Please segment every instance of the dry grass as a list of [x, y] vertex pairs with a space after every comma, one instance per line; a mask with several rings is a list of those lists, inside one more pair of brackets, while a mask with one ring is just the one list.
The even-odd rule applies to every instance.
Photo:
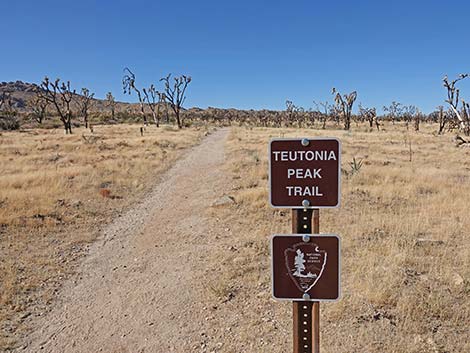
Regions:
[[[470, 215], [468, 210], [470, 190], [470, 149], [455, 147], [452, 134], [434, 136], [435, 126], [423, 126], [424, 132], [407, 131], [403, 126], [386, 125], [386, 131], [369, 131], [364, 125], [349, 132], [337, 130], [255, 129], [234, 128], [228, 143], [227, 169], [232, 177], [232, 194], [237, 202], [213, 213], [226, 221], [231, 236], [219, 240], [226, 256], [213, 261], [223, 265], [225, 276], [211, 278], [218, 296], [226, 296], [229, 288], [235, 294], [233, 300], [224, 299], [228, 311], [244, 308], [241, 322], [236, 322], [236, 316], [227, 315], [226, 322], [238, 324], [238, 342], [246, 342], [247, 351], [285, 352], [291, 350], [291, 304], [273, 302], [270, 296], [269, 234], [290, 232], [290, 210], [272, 210], [268, 204], [268, 176], [267, 151], [269, 139], [273, 137], [303, 137], [328, 136], [341, 138], [343, 146], [342, 206], [338, 209], [321, 211], [321, 232], [338, 233], [342, 238], [342, 274], [343, 296], [339, 302], [322, 304], [322, 352], [340, 353], [345, 352], [461, 352], [470, 353]], [[363, 167], [352, 175], [349, 164], [354, 158], [363, 160]], [[223, 351], [235, 353], [237, 345], [227, 342]], [[423, 237], [437, 242], [418, 242]]]
[[113, 126], [94, 126], [94, 135], [83, 129], [75, 129], [73, 136], [64, 136], [62, 130], [28, 130], [24, 132], [4, 132], [0, 134], [0, 350], [14, 346], [16, 340], [26, 327], [25, 319], [29, 316], [43, 315], [56, 295], [64, 278], [68, 277], [73, 271], [78, 259], [85, 254], [89, 243], [95, 239], [100, 230], [109, 219], [142, 197], [163, 171], [167, 170], [182, 153], [184, 149], [199, 142], [206, 131], [198, 129], [186, 129], [179, 131], [167, 125], [161, 128], [149, 127], [142, 138], [138, 125], [117, 125]]

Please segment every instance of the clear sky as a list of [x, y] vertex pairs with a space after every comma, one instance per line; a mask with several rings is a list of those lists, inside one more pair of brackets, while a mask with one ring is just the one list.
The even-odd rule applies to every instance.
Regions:
[[[340, 92], [358, 90], [358, 102], [380, 108], [394, 100], [407, 104], [415, 104], [427, 113], [444, 102], [445, 92], [441, 80], [446, 73], [451, 77], [470, 70], [470, 26], [470, 2], [449, 0], [337, 1], [322, 0], [264, 1], [259, 0], [215, 1], [194, 0], [166, 1], [154, 0], [103, 1], [0, 0], [0, 81], [20, 80], [37, 83], [44, 77], [69, 79], [76, 88], [88, 87], [101, 98], [110, 90], [120, 100], [134, 101], [135, 97], [123, 96], [121, 82], [124, 67], [128, 66], [135, 72], [138, 85], [151, 85], [168, 73], [192, 75], [193, 79], [188, 90], [186, 106], [284, 109], [286, 98], [305, 108], [313, 107], [313, 100], [332, 100], [331, 88], [336, 87]], [[470, 83], [463, 85], [463, 95], [470, 98]]]

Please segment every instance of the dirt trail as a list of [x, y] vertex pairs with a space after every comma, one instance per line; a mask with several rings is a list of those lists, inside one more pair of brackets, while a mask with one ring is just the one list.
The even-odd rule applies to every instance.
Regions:
[[50, 352], [61, 353], [84, 352], [173, 352], [194, 351], [190, 337], [196, 335], [205, 324], [201, 299], [204, 294], [205, 252], [212, 250], [214, 234], [223, 230], [223, 225], [206, 215], [205, 211], [213, 202], [224, 194], [226, 185], [222, 169], [224, 161], [224, 144], [229, 131], [224, 129], [217, 131], [191, 150], [168, 172], [145, 200], [106, 228], [100, 240], [94, 244], [89, 255], [81, 267], [78, 280], [69, 282], [64, 288], [61, 302], [47, 315], [37, 323], [37, 328], [21, 352]]

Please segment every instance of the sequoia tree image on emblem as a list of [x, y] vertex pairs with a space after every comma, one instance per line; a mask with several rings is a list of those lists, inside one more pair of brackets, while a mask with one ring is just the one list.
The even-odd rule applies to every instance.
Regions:
[[313, 288], [321, 277], [327, 262], [327, 254], [325, 250], [321, 250], [317, 244], [313, 243], [298, 243], [289, 248], [284, 251], [285, 259], [285, 263], [290, 277], [296, 285], [301, 291], [306, 293]]

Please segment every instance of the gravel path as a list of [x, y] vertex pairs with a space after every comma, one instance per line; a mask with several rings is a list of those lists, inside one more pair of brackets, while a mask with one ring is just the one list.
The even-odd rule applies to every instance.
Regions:
[[204, 309], [198, 303], [204, 294], [204, 253], [211, 250], [213, 235], [219, 231], [223, 231], [223, 225], [205, 215], [205, 210], [224, 194], [226, 185], [222, 167], [224, 160], [224, 144], [229, 130], [222, 129], [209, 136], [199, 145], [193, 148], [169, 170], [162, 180], [140, 204], [117, 219], [105, 229], [100, 240], [94, 244], [89, 255], [80, 269], [79, 281], [71, 281], [66, 284], [60, 302], [49, 314], [36, 323], [36, 328], [21, 351], [66, 353], [79, 352], [174, 352], [193, 351], [190, 340], [204, 324]]

